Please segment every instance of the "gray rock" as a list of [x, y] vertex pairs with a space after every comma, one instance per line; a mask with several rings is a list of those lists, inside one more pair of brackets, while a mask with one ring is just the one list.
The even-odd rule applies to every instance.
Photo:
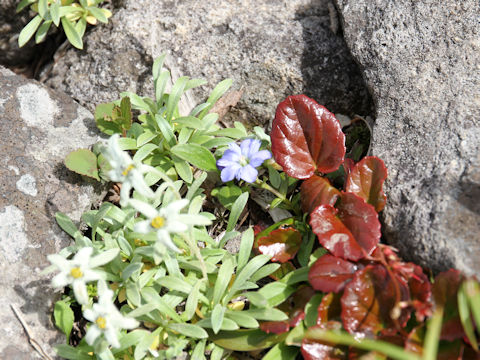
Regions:
[[167, 51], [170, 55], [167, 65], [175, 76], [183, 75], [208, 79], [208, 85], [194, 94], [203, 101], [207, 93], [217, 83], [227, 77], [234, 78], [236, 88], [244, 88], [244, 94], [234, 113], [235, 118], [246, 122], [266, 124], [273, 118], [276, 105], [288, 95], [299, 93], [305, 93], [335, 112], [369, 114], [371, 110], [371, 102], [358, 69], [351, 57], [340, 34], [335, 34], [338, 20], [331, 0], [246, 0], [238, 1], [220, 0], [214, 3], [207, 1], [169, 1], [125, 0], [122, 8], [118, 9], [112, 18], [109, 25], [97, 27], [85, 36], [85, 51], [69, 50], [65, 56], [57, 60], [47, 84], [55, 88], [63, 90], [92, 111], [96, 104], [117, 99], [120, 92], [129, 90], [144, 95], [152, 95], [151, 72], [152, 59]]
[[23, 64], [29, 61], [34, 54], [34, 41], [30, 42], [22, 48], [18, 48], [18, 36], [23, 27], [27, 24], [31, 17], [27, 9], [23, 10], [20, 14], [16, 14], [16, 7], [19, 1], [13, 0], [0, 0], [0, 64], [7, 65], [16, 65]]
[[376, 105], [376, 123], [373, 130], [373, 154], [380, 157], [386, 162], [389, 172], [386, 188], [388, 200], [383, 216], [385, 234], [388, 242], [399, 248], [405, 257], [437, 270], [442, 270], [452, 266], [470, 273], [480, 274], [480, 157], [479, 145], [480, 133], [480, 67], [479, 63], [480, 43], [480, 3], [475, 0], [420, 1], [336, 0], [341, 13], [346, 42], [362, 68]]
[[57, 296], [50, 287], [48, 276], [38, 274], [49, 264], [45, 256], [57, 252], [69, 243], [69, 238], [56, 224], [54, 216], [57, 211], [68, 213], [77, 224], [83, 211], [90, 209], [92, 201], [99, 201], [103, 196], [101, 188], [94, 182], [89, 183], [66, 169], [63, 164], [64, 157], [73, 149], [89, 147], [99, 140], [92, 116], [87, 110], [81, 107], [64, 94], [57, 93], [34, 81], [27, 80], [0, 66], [0, 151], [2, 155], [0, 162], [0, 300], [0, 359], [33, 359], [40, 358], [30, 346], [20, 323], [13, 313], [10, 305], [15, 306], [21, 312], [35, 339], [40, 342], [46, 352], [53, 356], [52, 344], [64, 342], [64, 337], [54, 328], [51, 318], [53, 302]]

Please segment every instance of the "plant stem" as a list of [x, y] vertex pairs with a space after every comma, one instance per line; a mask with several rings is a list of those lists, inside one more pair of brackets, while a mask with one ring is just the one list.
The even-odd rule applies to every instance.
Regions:
[[277, 190], [271, 186], [267, 183], [259, 179], [258, 179], [252, 184], [260, 188], [269, 191], [284, 202], [287, 207], [293, 210], [293, 206], [290, 200], [288, 199], [282, 194]]
[[402, 348], [384, 341], [368, 339], [358, 339], [351, 335], [344, 332], [330, 331], [318, 328], [309, 330], [305, 333], [305, 338], [316, 340], [326, 341], [333, 344], [338, 344], [352, 346], [363, 350], [380, 352], [395, 360], [420, 360], [421, 358], [417, 355]]

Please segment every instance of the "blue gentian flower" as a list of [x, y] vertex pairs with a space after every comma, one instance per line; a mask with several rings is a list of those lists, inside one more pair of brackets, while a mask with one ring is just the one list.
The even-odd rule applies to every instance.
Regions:
[[271, 158], [271, 153], [267, 150], [260, 150], [261, 142], [256, 139], [246, 139], [241, 142], [240, 146], [234, 143], [229, 144], [229, 148], [224, 153], [222, 158], [217, 161], [217, 166], [220, 171], [221, 169], [221, 178], [224, 183], [232, 180], [235, 178], [238, 180], [243, 180], [249, 183], [253, 183], [257, 179], [258, 173], [256, 167], [260, 166], [264, 161]]

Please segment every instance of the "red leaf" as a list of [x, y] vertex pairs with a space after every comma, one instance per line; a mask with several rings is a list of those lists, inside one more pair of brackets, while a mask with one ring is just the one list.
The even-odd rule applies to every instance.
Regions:
[[293, 228], [287, 228], [285, 229], [281, 228], [273, 231], [268, 235], [258, 239], [258, 249], [263, 254], [272, 256], [271, 261], [284, 263], [293, 258], [299, 249], [302, 241], [302, 236], [300, 232]]
[[327, 293], [322, 299], [318, 307], [317, 325], [321, 325], [333, 320], [339, 320], [341, 315], [341, 308], [340, 295], [332, 293]]
[[[302, 340], [301, 351], [304, 360], [347, 360], [346, 347], [334, 346], [331, 344], [311, 339], [305, 338]], [[328, 323], [313, 327], [308, 329], [317, 328], [332, 330], [339, 330], [341, 327], [341, 323], [334, 321], [327, 322]]]
[[[337, 207], [339, 211], [338, 215], [342, 222], [350, 231], [360, 246], [364, 249], [367, 254], [371, 254], [379, 242], [381, 235], [381, 225], [378, 219], [378, 215], [372, 205], [368, 204], [361, 198], [351, 193], [342, 193], [340, 202]], [[350, 260], [357, 260], [355, 259], [347, 258]]]
[[337, 293], [341, 291], [349, 281], [353, 278], [353, 274], [357, 271], [357, 267], [355, 264], [332, 255], [326, 254], [318, 259], [309, 270], [308, 278], [310, 283], [314, 289], [324, 292], [333, 292]]
[[290, 96], [278, 105], [272, 125], [271, 139], [272, 143], [272, 152], [276, 161], [290, 177], [301, 179], [306, 179], [310, 177], [317, 171], [327, 173], [337, 170], [343, 161], [345, 153], [345, 138], [338, 121], [332, 113], [312, 99], [304, 95]]
[[310, 215], [310, 223], [312, 230], [317, 236], [320, 243], [335, 256], [355, 261], [364, 257], [365, 254], [361, 246], [359, 245], [350, 231], [336, 215], [338, 210], [329, 205], [319, 205]]
[[294, 311], [290, 317], [289, 324], [290, 327], [296, 327], [305, 317], [305, 313], [303, 310], [299, 309], [298, 309]]
[[432, 289], [435, 305], [444, 308], [444, 315], [441, 334], [440, 338], [443, 340], [453, 340], [461, 338], [464, 336], [463, 326], [462, 325], [459, 317], [457, 295], [459, 288], [465, 277], [457, 270], [451, 269], [437, 275]]
[[[405, 301], [409, 299], [408, 288], [399, 281], [395, 283], [390, 277], [385, 267], [381, 265], [370, 265], [363, 269], [357, 271], [352, 281], [345, 286], [344, 293], [341, 299], [342, 307], [342, 313], [341, 315], [344, 327], [349, 333], [358, 332], [363, 332], [369, 334], [377, 334], [381, 332], [386, 335], [395, 333], [395, 321], [391, 318], [391, 313], [397, 302], [397, 296], [399, 301]], [[400, 326], [405, 326], [409, 316], [408, 311], [401, 311], [397, 320]], [[397, 294], [397, 288], [400, 293]]]
[[371, 156], [369, 157], [365, 157], [355, 165], [348, 175], [344, 191], [353, 193], [361, 197], [368, 203], [374, 206], [377, 213], [385, 207], [386, 197], [382, 189], [384, 181], [387, 177], [387, 170], [382, 160], [376, 157]]
[[337, 200], [340, 195], [340, 191], [331, 185], [328, 179], [314, 175], [312, 177], [304, 181], [301, 186], [301, 200], [302, 210], [306, 213], [313, 211], [317, 206], [322, 205], [329, 205], [334, 206]]
[[260, 323], [260, 329], [265, 332], [268, 333], [281, 334], [286, 332], [289, 331], [290, 327], [287, 321], [268, 321]]

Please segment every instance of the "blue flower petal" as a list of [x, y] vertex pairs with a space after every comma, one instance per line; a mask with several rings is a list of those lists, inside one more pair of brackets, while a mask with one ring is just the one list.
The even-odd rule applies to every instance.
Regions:
[[229, 144], [229, 149], [227, 151], [229, 150], [234, 152], [238, 154], [238, 158], [239, 157], [242, 155], [242, 151], [241, 148], [235, 143], [233, 142]]
[[258, 171], [253, 167], [249, 164], [240, 169], [240, 170], [237, 175], [237, 179], [242, 179], [247, 182], [252, 184], [256, 180], [258, 175]]
[[235, 151], [230, 149], [227, 149], [224, 153], [221, 159], [234, 162], [238, 162], [241, 156], [241, 154], [239, 154]]
[[233, 180], [236, 176], [238, 179], [237, 175], [242, 168], [239, 164], [235, 163], [234, 163], [229, 166], [225, 167], [221, 172], [221, 179], [223, 182], [227, 182]]
[[271, 158], [272, 157], [271, 153], [267, 150], [261, 150], [252, 156], [249, 160], [249, 164], [253, 166], [253, 167], [257, 167], [261, 165], [266, 160]]
[[259, 150], [261, 143], [259, 140], [255, 139], [247, 139], [243, 141], [242, 141], [241, 145], [240, 145], [242, 153], [245, 157], [249, 159]]

